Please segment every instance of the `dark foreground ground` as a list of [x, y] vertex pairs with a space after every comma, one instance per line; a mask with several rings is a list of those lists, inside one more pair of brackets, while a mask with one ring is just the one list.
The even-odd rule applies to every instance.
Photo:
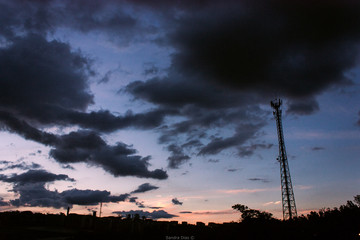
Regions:
[[303, 216], [291, 221], [282, 221], [274, 219], [264, 221], [260, 219], [248, 219], [240, 223], [208, 224], [199, 223], [195, 225], [183, 223], [159, 221], [155, 221], [137, 218], [129, 218], [125, 219], [117, 217], [110, 217], [100, 218], [92, 216], [71, 214], [68, 216], [62, 215], [44, 214], [28, 212], [4, 212], [0, 213], [0, 240], [17, 240], [21, 239], [32, 240], [38, 239], [47, 240], [64, 240], [77, 239], [81, 240], [110, 239], [128, 240], [129, 239], [153, 239], [176, 240], [215, 239], [265, 239], [269, 240], [294, 239], [360, 239], [360, 209], [357, 207], [353, 209], [349, 208], [344, 209], [324, 210], [317, 212], [313, 212], [307, 216]]

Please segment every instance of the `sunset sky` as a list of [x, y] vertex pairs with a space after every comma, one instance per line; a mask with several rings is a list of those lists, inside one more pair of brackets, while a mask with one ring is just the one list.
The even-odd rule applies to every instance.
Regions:
[[68, 205], [73, 213], [88, 214], [99, 210], [99, 202], [103, 203], [102, 216], [113, 216], [134, 213], [161, 220], [217, 222], [237, 221], [241, 215], [230, 207], [237, 203], [272, 213], [278, 218], [282, 217], [277, 131], [269, 102], [275, 98], [283, 99], [283, 123], [285, 140], [298, 214], [304, 214], [325, 207], [337, 207], [360, 193], [360, 65], [360, 2], [347, 0], [310, 1], [260, 0], [198, 1], [132, 0], [45, 0], [0, 0], [0, 211], [25, 210], [47, 213], [65, 212]]

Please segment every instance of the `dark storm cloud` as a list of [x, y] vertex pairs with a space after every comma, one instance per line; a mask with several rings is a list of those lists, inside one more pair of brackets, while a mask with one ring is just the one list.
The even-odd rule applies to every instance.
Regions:
[[[358, 58], [358, 45], [360, 38], [360, 2], [334, 0], [325, 2], [272, 0], [248, 1], [230, 1], [224, 2], [211, 0], [198, 2], [182, 1], [121, 1], [83, 1], [0, 1], [0, 32], [1, 38], [0, 65], [5, 70], [0, 73], [1, 90], [0, 107], [2, 111], [35, 128], [29, 132], [18, 129], [4, 117], [2, 129], [9, 129], [27, 138], [53, 147], [52, 155], [57, 161], [65, 163], [81, 161], [100, 166], [115, 176], [131, 175], [147, 177], [166, 178], [166, 173], [158, 168], [156, 174], [148, 172], [149, 158], [117, 153], [129, 150], [128, 144], [117, 144], [112, 146], [100, 144], [99, 148], [75, 147], [71, 149], [62, 145], [62, 136], [55, 136], [35, 129], [50, 126], [76, 126], [105, 133], [125, 128], [150, 129], [161, 126], [159, 142], [164, 144], [182, 146], [193, 141], [199, 141], [194, 146], [200, 155], [216, 154], [231, 147], [240, 146], [239, 154], [250, 154], [252, 150], [240, 147], [255, 138], [261, 127], [257, 128], [250, 134], [245, 130], [237, 130], [232, 137], [224, 137], [220, 130], [230, 126], [235, 129], [244, 124], [260, 124], [264, 122], [265, 111], [256, 107], [269, 101], [275, 95], [282, 95], [289, 99], [288, 113], [304, 115], [316, 112], [319, 108], [315, 95], [334, 85], [349, 83], [343, 74], [355, 65]], [[156, 67], [144, 66], [145, 76], [153, 78], [143, 81], [132, 82], [124, 89], [136, 99], [155, 104], [157, 108], [144, 113], [129, 113], [119, 117], [108, 111], [86, 112], [89, 105], [93, 103], [94, 97], [89, 88], [89, 77], [94, 76], [93, 62], [78, 51], [72, 51], [69, 44], [47, 38], [52, 31], [56, 31], [59, 27], [84, 33], [104, 34], [122, 46], [139, 41], [157, 40], [153, 41], [171, 48], [171, 63], [166, 76], [159, 77]], [[175, 167], [187, 160], [187, 154], [171, 154], [169, 163], [174, 162]], [[156, 26], [141, 15], [143, 8], [157, 18]], [[164, 120], [168, 115], [181, 117], [178, 122], [163, 126]], [[206, 134], [209, 130], [221, 132], [215, 139]], [[125, 165], [127, 170], [118, 170]], [[158, 27], [163, 27], [161, 35]], [[178, 140], [181, 135], [185, 140]], [[139, 166], [140, 170], [132, 170]]]
[[72, 0], [58, 1], [10, 1], [0, 0], [1, 10], [1, 16], [0, 20], [1, 24], [0, 33], [9, 37], [13, 37], [17, 32], [34, 33], [45, 35], [53, 32], [58, 28], [63, 28], [78, 31], [84, 33], [105, 33], [109, 39], [123, 46], [127, 45], [135, 39], [139, 41], [147, 34], [155, 32], [156, 28], [152, 27], [145, 28], [134, 15], [129, 13], [126, 9], [124, 2], [106, 1], [70, 1]]
[[214, 139], [209, 143], [205, 146], [203, 147], [199, 153], [199, 155], [210, 155], [217, 154], [226, 149], [233, 147], [239, 146], [243, 144], [248, 140], [254, 137], [257, 132], [263, 125], [264, 124], [242, 124], [238, 126], [238, 127], [235, 134], [233, 136], [226, 138], [218, 137]]
[[157, 109], [148, 112], [135, 114], [129, 111], [123, 116], [116, 116], [106, 110], [87, 113], [83, 112], [89, 105], [93, 103], [93, 96], [90, 92], [88, 79], [93, 73], [91, 66], [91, 60], [86, 58], [79, 52], [73, 52], [68, 44], [57, 41], [47, 41], [43, 36], [31, 34], [21, 38], [16, 38], [8, 48], [0, 49], [0, 65], [5, 69], [0, 74], [0, 82], [2, 86], [0, 93], [2, 96], [0, 102], [2, 109], [30, 119], [42, 124], [55, 125], [77, 125], [83, 128], [95, 129], [99, 131], [110, 132], [120, 129], [131, 127], [145, 129], [159, 126], [162, 122], [165, 115], [176, 114], [175, 110]]
[[[251, 136], [245, 136], [246, 132], [237, 134], [229, 138], [225, 138], [211, 139], [208, 145], [204, 146], [200, 139], [207, 139], [206, 131], [210, 128], [220, 128], [231, 125], [235, 126], [242, 122], [251, 122], [258, 124], [264, 124], [261, 116], [265, 113], [256, 106], [253, 106], [253, 102], [258, 103], [259, 97], [246, 93], [242, 94], [222, 87], [211, 84], [197, 81], [188, 81], [179, 79], [174, 75], [174, 79], [166, 78], [153, 78], [145, 82], [136, 81], [130, 84], [126, 87], [126, 91], [130, 93], [137, 99], [145, 100], [163, 107], [179, 109], [178, 115], [186, 118], [185, 120], [177, 122], [160, 130], [161, 134], [158, 142], [163, 144], [168, 143], [167, 149], [171, 154], [168, 159], [170, 168], [177, 168], [183, 163], [191, 158], [187, 155], [182, 150], [194, 148], [198, 151], [200, 155], [211, 154], [216, 154], [226, 149], [246, 142]], [[178, 146], [179, 138], [181, 134], [187, 135], [187, 141]], [[257, 128], [253, 134], [254, 134], [261, 128]]]
[[62, 174], [55, 174], [48, 172], [44, 170], [30, 170], [26, 172], [21, 174], [13, 174], [9, 176], [4, 175], [0, 173], [0, 181], [8, 182], [9, 183], [13, 183], [16, 185], [23, 185], [29, 183], [41, 183], [57, 181], [62, 180], [74, 182], [75, 181], [73, 178], [69, 178], [68, 175]]
[[[159, 126], [163, 121], [165, 116], [174, 114], [175, 110], [155, 109], [142, 113], [133, 113], [129, 111], [123, 116], [116, 116], [108, 111], [86, 112], [88, 106], [94, 103], [92, 94], [89, 87], [89, 78], [94, 76], [93, 61], [79, 51], [73, 51], [68, 43], [64, 43], [57, 40], [48, 40], [43, 33], [55, 27], [58, 15], [64, 14], [66, 20], [62, 23], [68, 25], [66, 16], [81, 6], [76, 3], [64, 2], [58, 5], [61, 9], [55, 9], [50, 0], [47, 4], [27, 2], [22, 9], [17, 3], [0, 2], [11, 13], [18, 13], [13, 15], [6, 13], [0, 18], [0, 22], [6, 22], [14, 28], [0, 30], [10, 34], [3, 34], [4, 42], [0, 50], [0, 65], [3, 70], [0, 74], [1, 94], [0, 102], [1, 114], [0, 112], [1, 129], [17, 133], [25, 138], [53, 147], [51, 154], [56, 160], [62, 163], [84, 162], [102, 167], [115, 176], [131, 175], [163, 179], [167, 178], [166, 173], [159, 169], [152, 171], [147, 170], [150, 157], [142, 157], [134, 155], [135, 151], [125, 144], [121, 143], [111, 146], [104, 143], [100, 136], [94, 137], [95, 133], [87, 134], [83, 131], [65, 136], [59, 136], [41, 131], [37, 128], [57, 126], [71, 126], [76, 125], [80, 127], [106, 133], [129, 127], [147, 129]], [[95, 15], [105, 9], [109, 4], [100, 2], [81, 7], [81, 11], [73, 15], [79, 18], [70, 27], [78, 28], [82, 31], [107, 29], [112, 31], [125, 26], [122, 23], [131, 27], [132, 23], [120, 17], [121, 13], [115, 18], [109, 15]], [[72, 140], [76, 143], [71, 149], [63, 141]], [[35, 29], [42, 17], [45, 24]], [[86, 141], [91, 147], [83, 145], [78, 141]], [[69, 12], [60, 12], [67, 8]], [[14, 31], [23, 31], [21, 35]], [[14, 34], [8, 33], [12, 29]], [[24, 9], [30, 9], [27, 13]]]
[[174, 144], [172, 144], [168, 146], [167, 149], [171, 154], [172, 155], [168, 157], [168, 167], [173, 169], [177, 168], [181, 165], [186, 162], [190, 159], [190, 157], [184, 154], [183, 149], [178, 146]]
[[55, 40], [51, 41], [47, 41], [43, 36], [31, 34], [26, 36], [15, 38], [9, 47], [0, 49], [0, 64], [3, 69], [0, 74], [0, 83], [3, 86], [0, 91], [2, 108], [10, 109], [26, 116], [45, 121], [51, 116], [43, 112], [42, 106], [57, 106], [69, 109], [84, 110], [89, 104], [93, 103], [93, 96], [89, 91], [87, 79], [91, 72], [89, 59], [85, 58], [78, 52], [72, 52], [69, 45]]
[[31, 184], [19, 185], [14, 186], [13, 191], [21, 196], [20, 197], [9, 202], [14, 206], [50, 207], [57, 208], [65, 208], [69, 206], [76, 205], [96, 205], [100, 203], [117, 202], [124, 201], [128, 198], [129, 194], [122, 194], [118, 196], [109, 195], [111, 193], [107, 191], [93, 190], [81, 190], [75, 189], [63, 191], [64, 192], [52, 191], [46, 189], [44, 183], [35, 183]]
[[[237, 130], [231, 138], [220, 135], [214, 139], [199, 135], [207, 131], [206, 127], [219, 128], [231, 125], [260, 123], [259, 112], [253, 110], [260, 104], [267, 104], [273, 96], [280, 95], [288, 99], [288, 114], [307, 115], [312, 114], [319, 110], [319, 105], [315, 99], [316, 95], [335, 85], [339, 86], [350, 83], [343, 74], [356, 65], [359, 56], [360, 28], [360, 4], [352, 1], [342, 1], [338, 0], [325, 2], [272, 0], [268, 1], [246, 1], [220, 1], [201, 1], [201, 3], [156, 1], [149, 3], [142, 1], [137, 3], [149, 7], [155, 11], [162, 9], [181, 12], [176, 19], [168, 15], [168, 19], [174, 22], [173, 27], [162, 41], [175, 49], [171, 57], [171, 65], [168, 72], [168, 76], [151, 78], [144, 82], [139, 81], [130, 83], [125, 89], [136, 98], [153, 103], [160, 106], [180, 109], [180, 115], [188, 119], [165, 127], [159, 139], [159, 143], [178, 144], [179, 135], [185, 134], [190, 141], [199, 139], [211, 141], [199, 150], [199, 155], [215, 154], [232, 147], [238, 147], [240, 156], [251, 156], [256, 150], [270, 148], [270, 145], [257, 144], [245, 145], [248, 140], [255, 138], [261, 127], [254, 129], [249, 133], [246, 129]], [[234, 110], [238, 113], [246, 113], [246, 117], [233, 114]]]
[[0, 3], [0, 34], [9, 38], [15, 37], [17, 31], [29, 31], [44, 34], [48, 31], [52, 29], [49, 17], [48, 12], [45, 7], [47, 5], [39, 4], [39, 5], [34, 2], [14, 1], [8, 1], [2, 0]]
[[311, 96], [322, 91], [332, 85], [346, 82], [344, 72], [355, 66], [358, 55], [358, 45], [360, 38], [359, 28], [360, 24], [360, 3], [352, 1], [344, 1], [336, 0], [327, 2], [270, 0], [272, 1], [233, 1], [228, 4], [211, 4], [197, 11], [189, 11], [182, 15], [178, 21], [178, 26], [170, 36], [170, 40], [177, 51], [173, 56], [172, 65], [175, 71], [183, 73], [187, 76], [198, 76], [205, 81], [209, 81], [243, 90], [253, 90], [257, 92], [267, 92], [271, 91], [291, 97]]
[[66, 202], [70, 204], [83, 205], [96, 205], [102, 202], [102, 203], [115, 202], [125, 201], [130, 195], [128, 194], [123, 194], [116, 196], [110, 195], [110, 191], [90, 190], [86, 190], [70, 189], [72, 190], [67, 190], [60, 193], [60, 196], [64, 198]]
[[109, 191], [91, 190], [86, 190], [72, 189], [61, 192], [49, 190], [45, 188], [45, 184], [57, 181], [68, 181], [72, 182], [76, 180], [63, 174], [55, 174], [42, 170], [30, 170], [21, 174], [13, 174], [8, 176], [1, 174], [0, 177], [0, 181], [11, 183], [13, 187], [12, 191], [19, 195], [19, 198], [10, 200], [10, 204], [14, 206], [21, 206], [65, 208], [74, 205], [96, 205], [101, 202], [105, 203], [110, 202], [119, 202], [127, 200], [129, 198], [130, 194], [111, 195]]
[[180, 202], [177, 198], [174, 198], [171, 200], [174, 205], [182, 205], [183, 203], [184, 202]]
[[125, 217], [130, 214], [131, 215], [139, 214], [141, 218], [142, 217], [144, 216], [144, 217], [152, 219], [169, 218], [179, 217], [176, 215], [174, 215], [167, 212], [163, 210], [155, 210], [152, 212], [145, 211], [141, 210], [132, 210], [130, 211], [115, 211], [111, 213], [121, 215], [124, 217]]
[[139, 185], [137, 189], [131, 192], [132, 193], [142, 193], [153, 190], [158, 189], [159, 187], [152, 185], [149, 183], [145, 183], [140, 185]]
[[77, 29], [83, 32], [98, 31], [107, 31], [111, 33], [119, 30], [123, 31], [124, 36], [130, 30], [134, 28], [137, 23], [137, 20], [128, 14], [123, 11], [120, 7], [115, 4], [112, 4], [112, 1], [91, 1], [91, 2], [84, 0], [76, 1], [72, 1], [61, 1], [65, 4], [59, 6], [56, 10], [58, 10], [57, 14], [68, 17], [68, 18], [63, 19], [62, 23], [56, 23], [63, 25], [73, 28]]
[[115, 176], [134, 176], [147, 178], [164, 179], [168, 177], [166, 172], [160, 169], [156, 169], [152, 171], [148, 170], [150, 157], [142, 157], [135, 154], [136, 150], [123, 143], [119, 142], [114, 145], [109, 145], [95, 132], [82, 130], [63, 135], [57, 135], [41, 131], [7, 113], [0, 112], [0, 119], [4, 126], [1, 126], [9, 131], [14, 132], [22, 136], [26, 139], [31, 140], [53, 147], [50, 151], [50, 155], [60, 163], [65, 164], [82, 162], [101, 167], [106, 171]]
[[[154, 109], [147, 112], [134, 114], [132, 111], [128, 111], [122, 116], [116, 116], [108, 111], [106, 110], [102, 110], [95, 112], [93, 111], [89, 113], [78, 112], [74, 111], [68, 112], [59, 110], [57, 117], [61, 119], [57, 123], [59, 124], [72, 124], [77, 125], [83, 128], [92, 129], [103, 132], [112, 132], [119, 129], [129, 128], [142, 129], [151, 129], [159, 126], [163, 123], [165, 116], [170, 115], [176, 115], [177, 111], [175, 110], [167, 109]], [[56, 120], [52, 121], [55, 122]]]
[[15, 185], [13, 189], [14, 192], [20, 195], [18, 199], [10, 200], [11, 205], [18, 207], [20, 206], [43, 207], [65, 208], [69, 206], [59, 194], [59, 192], [55, 191], [51, 191], [45, 188], [45, 183], [41, 182], [42, 183], [36, 183], [20, 185]]
[[316, 112], [320, 109], [319, 106], [318, 102], [316, 100], [309, 98], [307, 99], [300, 99], [292, 100], [288, 103], [288, 107], [286, 112], [289, 114], [304, 115], [308, 115], [312, 114]]
[[251, 99], [247, 99], [243, 96], [240, 96], [231, 90], [210, 84], [206, 84], [196, 81], [190, 81], [165, 78], [159, 78], [155, 77], [145, 82], [139, 81], [133, 82], [126, 86], [125, 90], [130, 93], [136, 98], [145, 100], [160, 105], [174, 107], [182, 107], [188, 105], [193, 105], [209, 109], [226, 108], [242, 104], [249, 101]]
[[[207, 110], [194, 106], [186, 106], [181, 112], [183, 117], [188, 119], [173, 124], [165, 128], [159, 130], [162, 134], [159, 139], [159, 143], [169, 143], [172, 148], [168, 148], [171, 154], [170, 159], [181, 161], [171, 161], [177, 164], [177, 162], [183, 163], [188, 158], [182, 158], [188, 156], [185, 154], [173, 154], [175, 149], [179, 153], [184, 150], [196, 152], [200, 155], [212, 154], [216, 154], [226, 149], [243, 144], [251, 138], [255, 136], [257, 131], [259, 131], [264, 124], [264, 112], [255, 106], [252, 108], [245, 106], [231, 109], [215, 110]], [[228, 127], [229, 129], [236, 127], [234, 136], [228, 138], [220, 137], [213, 138], [207, 134], [208, 130], [212, 129], [221, 133], [221, 128]], [[186, 142], [181, 142], [179, 136], [183, 135], [186, 136]], [[251, 129], [254, 134], [247, 134]], [[202, 142], [209, 142], [205, 146]]]
[[151, 156], [143, 157], [135, 155], [136, 150], [123, 143], [119, 142], [111, 146], [107, 144], [100, 136], [93, 132], [83, 131], [78, 132], [74, 132], [59, 137], [59, 141], [55, 146], [55, 148], [50, 151], [50, 155], [56, 160], [61, 163], [66, 163], [85, 162], [89, 164], [101, 167], [106, 171], [115, 176], [133, 176], [147, 178], [166, 179], [168, 176], [165, 171], [158, 169], [151, 171], [148, 169], [150, 157]]

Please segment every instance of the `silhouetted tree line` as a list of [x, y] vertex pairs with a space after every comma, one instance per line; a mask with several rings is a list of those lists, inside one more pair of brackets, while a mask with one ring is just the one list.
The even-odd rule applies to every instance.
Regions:
[[241, 213], [241, 218], [239, 222], [235, 222], [219, 224], [211, 223], [207, 225], [199, 222], [195, 225], [184, 223], [180, 224], [176, 221], [156, 221], [144, 218], [139, 215], [128, 216], [124, 218], [120, 217], [106, 217], [100, 218], [90, 215], [66, 214], [49, 214], [33, 213], [29, 211], [23, 212], [0, 212], [0, 239], [8, 240], [57, 239], [69, 240], [74, 239], [86, 240], [99, 239], [117, 239], [121, 240], [140, 239], [163, 239], [167, 240], [174, 239], [184, 240], [205, 239], [264, 239], [268, 240], [303, 239], [360, 239], [360, 195], [356, 195], [353, 200], [337, 208], [326, 208], [285, 221], [274, 218], [271, 213], [253, 209], [241, 204], [237, 204], [232, 207]]
[[344, 205], [332, 209], [328, 208], [324, 208], [317, 211], [312, 211], [308, 214], [299, 216], [289, 220], [284, 221], [274, 218], [271, 213], [248, 208], [247, 206], [239, 204], [232, 206], [233, 209], [240, 211], [241, 215], [240, 223], [241, 223], [256, 232], [253, 237], [249, 236], [249, 239], [333, 239], [360, 239], [360, 195], [356, 195], [353, 201], [349, 201]]

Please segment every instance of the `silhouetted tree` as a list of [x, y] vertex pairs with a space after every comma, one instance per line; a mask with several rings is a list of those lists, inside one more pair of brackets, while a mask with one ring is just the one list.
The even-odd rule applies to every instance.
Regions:
[[235, 204], [237, 205], [233, 205], [232, 208], [241, 212], [241, 218], [243, 222], [250, 221], [251, 221], [255, 219], [259, 221], [268, 221], [274, 219], [272, 216], [272, 214], [264, 211], [254, 210], [256, 209], [251, 209], [244, 205], [240, 204]]
[[354, 200], [356, 204], [360, 207], [360, 195], [356, 195], [355, 197], [354, 195]]

